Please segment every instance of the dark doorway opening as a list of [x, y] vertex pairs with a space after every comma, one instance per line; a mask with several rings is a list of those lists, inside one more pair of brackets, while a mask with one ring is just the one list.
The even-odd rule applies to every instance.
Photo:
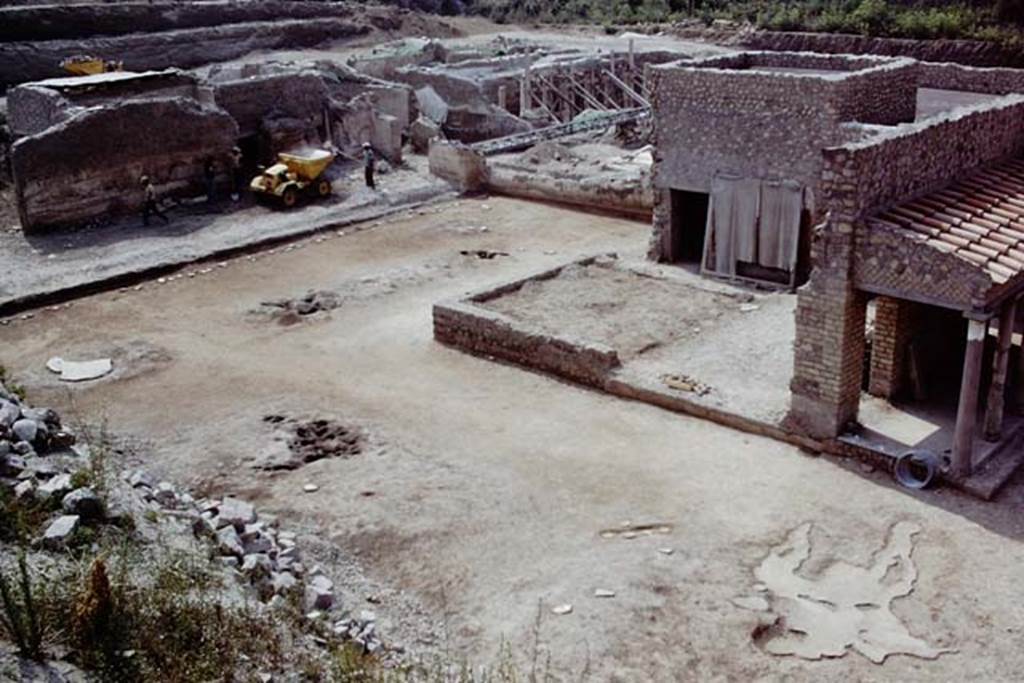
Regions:
[[703, 256], [706, 227], [709, 205], [709, 193], [674, 190], [670, 192], [671, 200], [671, 247], [670, 261], [700, 264]]

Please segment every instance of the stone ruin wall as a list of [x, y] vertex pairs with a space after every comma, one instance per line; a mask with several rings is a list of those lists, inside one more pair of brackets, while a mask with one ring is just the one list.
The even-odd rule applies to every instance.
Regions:
[[730, 172], [756, 178], [786, 178], [795, 180], [809, 190], [811, 204], [820, 193], [821, 149], [846, 141], [850, 133], [842, 128], [835, 84], [825, 79], [745, 70], [749, 63], [744, 55], [734, 54], [702, 61], [702, 65], [710, 63], [719, 68], [696, 68], [690, 63], [653, 68], [654, 168], [654, 221], [649, 257], [657, 261], [665, 257], [671, 226], [669, 189], [710, 192], [712, 178], [719, 172]]
[[195, 67], [214, 62], [228, 61], [258, 50], [309, 48], [327, 41], [364, 35], [371, 30], [367, 25], [353, 20], [332, 17], [297, 21], [281, 20], [273, 22], [223, 25], [152, 33], [32, 42], [0, 42], [0, 88], [20, 83], [67, 75], [58, 67], [61, 60], [70, 55], [88, 53], [123, 61], [126, 69], [136, 71]]
[[[928, 258], [919, 258], [908, 239], [868, 228], [863, 219], [881, 209], [940, 188], [987, 163], [1024, 152], [1024, 96], [1013, 95], [995, 103], [959, 110], [921, 123], [903, 124], [868, 140], [825, 150], [822, 188], [828, 203], [828, 221], [816, 231], [812, 244], [813, 268], [809, 282], [800, 289], [797, 306], [794, 375], [791, 385], [791, 410], [786, 422], [790, 429], [818, 438], [834, 437], [857, 415], [860, 393], [867, 297], [859, 286], [885, 287], [935, 297], [944, 296], [968, 305], [987, 284], [960, 264], [928, 251]], [[934, 287], [921, 287], [926, 278]]]
[[[433, 308], [434, 338], [440, 342], [474, 354], [498, 359], [566, 378], [590, 386], [603, 389], [611, 373], [622, 365], [617, 352], [608, 346], [571, 337], [551, 335], [530, 325], [487, 309], [479, 304], [518, 290], [527, 282], [555, 278], [564, 268], [560, 267], [524, 279], [511, 282], [492, 289], [471, 293], [461, 300], [438, 303]], [[575, 265], [588, 265], [594, 262], [596, 256], [577, 261]]]
[[919, 62], [916, 67], [918, 75], [918, 87], [1001, 95], [1016, 93], [1024, 93], [1024, 69], [1004, 68], [977, 68], [951, 63], [935, 63]]
[[46, 81], [15, 86], [8, 91], [8, 120], [12, 133], [16, 136], [36, 134], [86, 108], [108, 103], [113, 91], [119, 101], [155, 97], [184, 97], [190, 99], [200, 99], [200, 91], [197, 79], [193, 76], [177, 70], [141, 74], [130, 80], [118, 80], [110, 84], [92, 83], [77, 85], [63, 85]]
[[186, 195], [198, 193], [204, 160], [213, 157], [225, 161], [237, 137], [238, 129], [233, 119], [225, 112], [185, 100], [157, 100], [128, 101], [99, 110], [88, 110], [38, 135], [21, 138], [12, 147], [12, 165], [21, 222], [27, 232], [84, 222], [102, 216], [123, 214], [138, 211], [144, 201], [139, 179], [142, 174], [151, 175], [160, 195]]
[[793, 52], [807, 52], [908, 57], [927, 62], [953, 62], [967, 65], [987, 67], [1024, 67], [1024, 49], [1012, 46], [1004, 46], [991, 42], [964, 40], [921, 40], [873, 37], [861, 35], [758, 31], [745, 37], [741, 44], [747, 49]]

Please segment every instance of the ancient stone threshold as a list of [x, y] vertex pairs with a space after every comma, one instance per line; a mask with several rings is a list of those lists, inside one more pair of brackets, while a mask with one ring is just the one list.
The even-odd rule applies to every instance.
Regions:
[[[553, 279], [569, 266], [590, 266], [606, 254], [588, 256], [536, 274], [466, 294], [463, 298], [436, 303], [433, 308], [434, 337], [438, 342], [489, 360], [516, 365], [622, 398], [643, 402], [664, 409], [710, 421], [743, 432], [772, 439], [795, 446], [806, 452], [852, 458], [891, 474], [896, 456], [874, 446], [846, 438], [816, 439], [788, 430], [782, 425], [740, 414], [702, 400], [698, 394], [675, 391], [658, 383], [621, 372], [622, 366], [617, 351], [605, 345], [567, 336], [554, 335], [485, 308], [481, 304], [517, 290], [528, 282]], [[1024, 428], [1001, 444], [967, 481], [956, 481], [944, 476], [944, 482], [974, 497], [989, 501], [1016, 470], [1017, 459], [999, 456], [1017, 450], [1024, 440]], [[1007, 461], [1015, 465], [1008, 469]]]

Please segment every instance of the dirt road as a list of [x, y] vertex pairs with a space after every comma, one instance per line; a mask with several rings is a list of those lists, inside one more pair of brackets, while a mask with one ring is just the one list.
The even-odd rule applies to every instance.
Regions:
[[[886, 477], [803, 455], [790, 447], [442, 348], [431, 339], [431, 303], [600, 250], [642, 253], [650, 230], [643, 224], [518, 201], [492, 198], [451, 203], [362, 232], [345, 235], [128, 292], [101, 295], [2, 329], [1, 359], [37, 399], [94, 419], [105, 416], [110, 427], [152, 444], [151, 469], [180, 481], [249, 496], [290, 523], [308, 523], [360, 562], [373, 577], [409, 593], [443, 619], [451, 651], [478, 663], [490, 660], [504, 638], [529, 660], [535, 631], [555, 670], [594, 680], [1012, 680], [1024, 665], [1019, 569], [1024, 558], [1018, 482], [996, 504], [979, 504], [944, 490], [912, 496], [888, 486]], [[867, 565], [897, 522], [917, 524], [912, 555], [918, 574], [915, 591], [892, 606], [910, 633], [935, 648], [956, 649], [932, 661], [897, 654], [879, 666], [857, 653], [821, 662], [767, 654], [751, 640], [760, 615], [731, 601], [755, 591], [754, 571], [772, 548], [807, 521], [812, 555], [801, 570], [813, 578], [835, 560]], [[324, 414], [363, 426], [383, 448], [346, 459], [322, 460], [284, 474], [258, 472], [247, 465], [269, 438], [262, 416]], [[343, 297], [342, 306], [321, 318], [283, 326], [270, 316], [253, 312], [263, 301], [301, 295], [309, 289], [331, 289]], [[116, 375], [89, 386], [60, 387], [42, 366], [49, 356], [86, 357], [94, 353], [114, 353]], [[475, 248], [509, 252], [488, 261], [458, 253]], [[551, 606], [572, 603], [572, 613], [558, 617]], [[595, 589], [614, 590], [614, 598], [594, 598]], [[316, 494], [301, 493], [310, 480], [321, 485]], [[350, 607], [360, 609], [360, 596], [345, 595]], [[373, 608], [390, 619], [386, 602]]]

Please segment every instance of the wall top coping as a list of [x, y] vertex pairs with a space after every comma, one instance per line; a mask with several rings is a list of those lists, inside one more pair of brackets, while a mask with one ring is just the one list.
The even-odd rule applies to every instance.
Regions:
[[918, 121], [899, 124], [892, 126], [883, 126], [855, 123], [844, 123], [843, 125], [853, 130], [863, 131], [866, 137], [843, 145], [826, 148], [823, 152], [828, 156], [849, 152], [857, 152], [879, 146], [897, 139], [908, 138], [921, 134], [939, 125], [956, 122], [976, 117], [980, 117], [989, 112], [1008, 109], [1024, 104], [1024, 94], [1011, 94], [996, 98], [991, 101], [962, 106], [941, 114]]
[[[734, 74], [749, 78], [772, 78], [839, 82], [861, 78], [865, 76], [909, 68], [917, 64], [917, 60], [906, 57], [892, 57], [873, 55], [832, 54], [809, 52], [738, 51], [696, 59], [685, 59], [654, 66], [658, 70], [689, 73], [708, 72], [720, 74]], [[821, 69], [835, 73], [819, 73], [774, 71], [767, 68], [792, 68]]]

